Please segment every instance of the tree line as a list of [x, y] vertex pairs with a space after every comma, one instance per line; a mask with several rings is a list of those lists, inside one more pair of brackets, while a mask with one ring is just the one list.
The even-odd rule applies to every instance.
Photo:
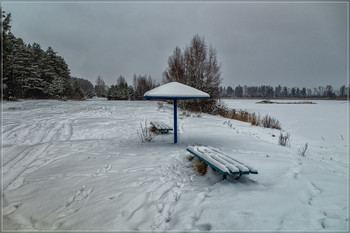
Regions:
[[335, 90], [331, 85], [327, 85], [326, 87], [320, 86], [317, 88], [304, 88], [294, 87], [290, 88], [286, 86], [279, 85], [275, 87], [263, 85], [259, 86], [243, 86], [239, 85], [234, 88], [230, 86], [226, 87], [220, 87], [220, 93], [221, 97], [235, 97], [242, 98], [240, 97], [249, 98], [328, 98], [332, 99], [337, 98], [346, 98], [350, 93], [350, 89], [344, 85], [339, 88]]
[[143, 97], [146, 92], [160, 85], [153, 80], [152, 80], [151, 76], [142, 75], [138, 75], [137, 77], [136, 73], [133, 78], [133, 85], [129, 85], [123, 76], [119, 76], [117, 79], [117, 83], [115, 85], [111, 85], [106, 92], [106, 96], [108, 100], [141, 100], [145, 99]]

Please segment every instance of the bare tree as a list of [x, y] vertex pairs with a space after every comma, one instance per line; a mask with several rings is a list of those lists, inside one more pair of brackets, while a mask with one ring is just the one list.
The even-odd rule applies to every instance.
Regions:
[[135, 74], [133, 79], [134, 93], [134, 98], [137, 100], [142, 100], [145, 93], [146, 92], [152, 89], [158, 85], [152, 80], [151, 76], [146, 77], [148, 76], [145, 75], [141, 76], [142, 75], [136, 76], [136, 74]]
[[127, 84], [126, 80], [125, 79], [121, 74], [117, 79], [117, 84], [118, 86]]
[[163, 74], [163, 82], [165, 83], [175, 81], [186, 84], [193, 87], [208, 93], [212, 99], [210, 100], [197, 100], [185, 101], [187, 102], [179, 105], [186, 108], [191, 108], [191, 110], [210, 112], [216, 104], [216, 98], [220, 98], [220, 91], [221, 77], [220, 66], [217, 60], [217, 54], [215, 49], [211, 46], [208, 48], [204, 38], [196, 35], [192, 39], [190, 45], [187, 45], [183, 53], [180, 48], [176, 47], [173, 53], [168, 60], [168, 67]]
[[97, 81], [96, 79], [95, 91], [97, 96], [100, 97], [106, 97], [107, 91], [107, 87], [104, 81], [101, 77], [102, 76], [98, 76]]
[[180, 48], [176, 47], [173, 53], [173, 55], [168, 58], [168, 63], [169, 67], [163, 74], [163, 82], [165, 83], [175, 81], [179, 82], [186, 83], [185, 76], [185, 65], [183, 56]]

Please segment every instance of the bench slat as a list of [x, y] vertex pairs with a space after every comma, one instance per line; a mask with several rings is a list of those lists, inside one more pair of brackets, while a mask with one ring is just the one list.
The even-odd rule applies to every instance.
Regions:
[[241, 162], [240, 161], [225, 154], [221, 151], [215, 148], [211, 147], [210, 148], [221, 156], [226, 160], [231, 163], [235, 164], [235, 166], [239, 167], [240, 170], [243, 171], [254, 174], [258, 174], [258, 173], [256, 169]]
[[156, 130], [163, 132], [164, 131], [168, 132], [169, 130], [173, 130], [172, 128], [163, 122], [155, 121], [151, 121], [150, 124], [156, 128]]
[[197, 151], [201, 152], [202, 155], [207, 155], [212, 158], [215, 162], [216, 164], [216, 162], [223, 165], [224, 166], [230, 171], [228, 172], [235, 173], [240, 173], [240, 169], [234, 165], [232, 163], [231, 166], [227, 166], [230, 165], [226, 161], [219, 157], [217, 153], [213, 153], [212, 151], [208, 150], [208, 148], [200, 147], [196, 149], [198, 150]]
[[[198, 158], [203, 161], [214, 169], [223, 174], [223, 175], [227, 175], [229, 174], [229, 170], [225, 167], [219, 164], [215, 164], [211, 159], [199, 152], [194, 150], [193, 148], [187, 148], [187, 152], [188, 151], [192, 154]], [[214, 166], [217, 165], [219, 166]]]
[[250, 166], [248, 166], [241, 162], [225, 154], [221, 151], [215, 148], [206, 146], [190, 146], [186, 148], [189, 152], [205, 162], [216, 170], [225, 175], [229, 174], [234, 175], [241, 174], [239, 175], [246, 174], [258, 174], [257, 170]]

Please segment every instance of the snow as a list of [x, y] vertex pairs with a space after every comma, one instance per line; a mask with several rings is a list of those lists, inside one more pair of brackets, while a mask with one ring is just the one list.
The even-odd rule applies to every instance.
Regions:
[[[332, 232], [349, 230], [348, 177], [348, 134], [347, 115], [348, 101], [319, 101], [313, 105], [258, 105], [254, 101], [224, 100], [227, 104], [238, 109], [245, 109], [263, 114], [268, 113], [281, 121], [284, 132], [291, 132], [291, 148], [278, 145], [279, 130], [256, 127], [246, 123], [206, 114], [186, 116], [180, 112], [178, 121], [179, 143], [172, 144], [173, 133], [159, 134], [152, 142], [142, 143], [137, 134], [140, 122], [161, 121], [171, 125], [173, 120], [172, 104], [158, 109], [156, 101], [107, 101], [103, 99], [79, 102], [67, 101], [39, 100], [3, 103], [2, 141], [3, 209], [2, 225], [4, 230], [98, 230], [103, 231], [168, 230], [187, 231], [191, 230], [266, 231], [288, 230], [293, 231], [312, 231], [327, 230]], [[212, 146], [257, 169], [260, 174], [243, 176], [238, 181], [230, 177], [223, 181], [221, 174], [209, 168], [205, 176], [198, 175], [193, 168], [194, 161], [189, 161], [186, 147], [194, 145]], [[298, 151], [306, 143], [310, 144], [305, 157], [299, 156]]]
[[149, 91], [144, 94], [144, 98], [156, 98], [154, 97], [161, 98], [210, 98], [209, 94], [184, 84], [176, 82], [171, 82], [166, 84], [165, 84], [155, 88]]

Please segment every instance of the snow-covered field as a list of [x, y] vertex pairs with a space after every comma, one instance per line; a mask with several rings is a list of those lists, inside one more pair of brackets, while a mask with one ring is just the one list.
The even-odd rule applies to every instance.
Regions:
[[[282, 123], [283, 131], [291, 133], [291, 147], [283, 147], [277, 144], [280, 131], [252, 126], [246, 123], [205, 114], [186, 116], [179, 111], [179, 144], [173, 144], [173, 133], [159, 135], [150, 143], [141, 142], [137, 134], [141, 121], [161, 120], [171, 124], [173, 119], [171, 105], [158, 109], [156, 101], [109, 101], [95, 99], [83, 102], [42, 100], [3, 103], [2, 142], [2, 223], [3, 230], [148, 230], [176, 230], [180, 231], [197, 230], [254, 230], [278, 230], [305, 231], [316, 230], [349, 231], [348, 172], [348, 137], [347, 110], [349, 101], [319, 101], [314, 105], [258, 105], [252, 100], [224, 100], [231, 107], [274, 116]], [[257, 169], [260, 174], [247, 176], [237, 180], [230, 178], [223, 180], [221, 175], [211, 170], [203, 177], [194, 172], [193, 161], [187, 160], [186, 146], [199, 144], [216, 147]], [[309, 145], [304, 158], [298, 152], [305, 144]]]

